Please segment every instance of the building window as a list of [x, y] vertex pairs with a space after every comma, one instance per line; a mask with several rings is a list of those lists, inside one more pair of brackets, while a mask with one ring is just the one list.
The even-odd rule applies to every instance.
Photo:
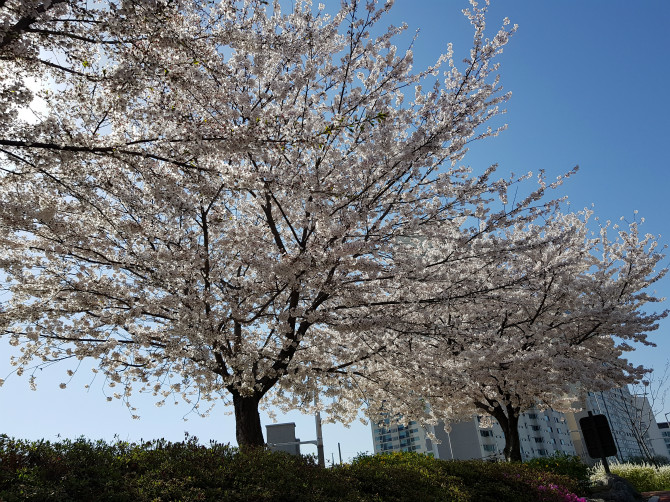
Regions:
[[538, 443], [542, 443], [544, 442], [542, 437], [534, 437], [535, 442]]
[[484, 451], [491, 452], [495, 452], [496, 450], [496, 449], [495, 445], [490, 444], [486, 444], [482, 446]]
[[480, 435], [483, 437], [492, 437], [493, 435], [492, 431], [488, 430], [480, 430]]

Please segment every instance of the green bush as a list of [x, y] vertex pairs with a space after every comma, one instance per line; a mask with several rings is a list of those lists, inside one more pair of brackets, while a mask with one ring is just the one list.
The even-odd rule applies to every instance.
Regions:
[[240, 449], [214, 443], [205, 448], [192, 437], [178, 443], [156, 440], [139, 444], [122, 442], [108, 444], [102, 441], [93, 442], [82, 438], [57, 442], [16, 440], [0, 434], [0, 500], [4, 502], [27, 501], [111, 501], [115, 502], [218, 501], [258, 502], [263, 501], [326, 501], [395, 502], [414, 500], [445, 502], [562, 502], [579, 500], [572, 494], [578, 487], [577, 482], [565, 476], [537, 470], [521, 464], [497, 464], [478, 461], [443, 461], [413, 453], [398, 453], [358, 457], [351, 464], [330, 469], [318, 468], [313, 457], [301, 457], [258, 449]]
[[503, 500], [514, 500], [522, 502], [579, 500], [575, 498], [569, 498], [567, 494], [579, 492], [580, 487], [578, 482], [566, 476], [547, 472], [540, 472], [519, 463], [496, 463], [477, 461], [454, 461], [443, 463], [445, 472], [463, 479], [464, 483], [470, 488], [474, 500], [492, 502]]
[[140, 444], [92, 442], [82, 439], [52, 444], [48, 441], [28, 442], [0, 436], [0, 498], [3, 502], [26, 501], [143, 501], [177, 500], [188, 501], [206, 500], [255, 501], [312, 501], [348, 499], [356, 500], [356, 493], [350, 482], [316, 466], [313, 457], [297, 457], [284, 453], [253, 449], [242, 451], [226, 445], [212, 444], [208, 447], [201, 446], [193, 436], [180, 444], [157, 440]]
[[584, 464], [579, 456], [572, 456], [564, 454], [556, 454], [549, 457], [530, 459], [523, 464], [539, 471], [549, 472], [570, 477], [572, 479], [584, 484], [588, 483], [590, 474], [590, 467]]
[[356, 458], [350, 465], [339, 468], [339, 474], [354, 480], [363, 500], [380, 500], [394, 502], [413, 500], [467, 502], [471, 500], [461, 479], [456, 476], [445, 475], [441, 465], [444, 463], [427, 456], [414, 453], [388, 453], [371, 456], [363, 455]]
[[626, 463], [630, 463], [635, 464], [642, 465], [650, 463], [659, 466], [666, 465], [670, 464], [670, 459], [666, 456], [660, 455], [656, 455], [649, 458], [642, 456], [631, 457], [627, 459]]
[[[610, 463], [610, 469], [612, 473], [622, 477], [627, 480], [640, 492], [670, 490], [670, 465], [659, 466], [658, 468], [650, 464], [638, 463], [615, 463]], [[591, 481], [597, 481], [605, 478], [605, 472], [603, 466], [601, 464], [591, 469]]]
[[99, 498], [112, 501], [131, 500], [123, 496], [123, 466], [116, 447], [101, 441], [94, 443], [81, 438], [74, 441], [66, 440], [56, 443], [41, 440], [33, 442], [10, 439], [5, 435], [0, 435], [0, 500], [7, 502], [15, 500], [57, 501], [66, 500], [91, 500]]
[[[553, 501], [562, 502], [572, 500], [579, 500], [575, 495], [571, 499], [569, 495], [580, 489], [578, 482], [566, 476], [537, 471], [516, 463], [494, 463], [475, 460], [469, 461], [445, 461], [414, 453], [391, 453], [372, 456], [357, 457], [351, 465], [353, 476], [360, 480], [365, 478], [364, 469], [369, 467], [373, 472], [383, 472], [392, 468], [402, 468], [413, 473], [420, 473], [425, 477], [421, 486], [426, 487], [428, 483], [437, 484], [442, 483], [441, 491], [426, 491], [426, 500], [468, 500], [480, 502], [492, 502], [515, 501], [522, 502]], [[397, 487], [388, 481], [389, 475], [381, 479], [377, 478], [380, 495], [392, 492]], [[443, 498], [431, 498], [436, 493], [445, 493], [446, 486], [453, 491]], [[413, 500], [409, 493], [407, 498], [383, 498], [380, 500]]]

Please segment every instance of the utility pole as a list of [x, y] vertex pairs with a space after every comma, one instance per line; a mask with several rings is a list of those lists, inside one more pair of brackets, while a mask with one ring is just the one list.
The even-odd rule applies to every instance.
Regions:
[[325, 461], [323, 441], [322, 427], [320, 413], [318, 409], [318, 391], [314, 398], [315, 405], [317, 406], [317, 410], [315, 415], [316, 429], [316, 439], [317, 453], [318, 465], [325, 469]]

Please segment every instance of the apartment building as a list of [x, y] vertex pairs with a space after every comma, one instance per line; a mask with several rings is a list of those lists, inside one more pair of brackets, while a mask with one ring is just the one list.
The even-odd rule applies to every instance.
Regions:
[[[410, 422], [407, 426], [390, 424], [388, 419], [383, 420], [378, 424], [371, 425], [375, 453], [394, 451], [415, 451], [443, 459], [502, 459], [505, 440], [501, 427], [494, 420], [488, 421], [476, 416], [470, 420], [452, 424], [449, 432], [445, 432], [443, 423], [439, 423], [435, 426], [429, 426], [428, 431], [415, 422]], [[559, 452], [571, 455], [577, 454], [572, 442], [564, 414], [553, 410], [530, 409], [520, 417], [519, 428], [523, 460], [554, 455]], [[437, 441], [431, 441], [428, 432], [432, 433]]]
[[653, 456], [667, 456], [667, 450], [662, 433], [656, 421], [648, 399], [644, 396], [633, 396], [627, 387], [623, 387], [600, 392], [590, 392], [580, 401], [576, 403], [576, 407], [582, 407], [582, 412], [565, 414], [572, 432], [572, 439], [578, 454], [587, 462], [593, 461], [588, 455], [578, 424], [580, 419], [589, 413], [606, 415], [617, 449], [616, 459], [623, 461], [633, 458]]
[[417, 422], [411, 421], [407, 425], [399, 424], [391, 424], [389, 418], [383, 418], [377, 423], [371, 422], [374, 448], [375, 453], [391, 452], [396, 451], [411, 451], [435, 456], [432, 443], [427, 434], [425, 429], [417, 424]]
[[[578, 420], [590, 413], [606, 415], [617, 447], [617, 460], [624, 461], [636, 457], [661, 456], [670, 457], [670, 427], [667, 423], [657, 424], [649, 402], [645, 396], [633, 396], [627, 387], [600, 392], [589, 392], [573, 405], [583, 410], [576, 413], [563, 413], [550, 409], [531, 409], [521, 415], [519, 422], [519, 432], [523, 460], [557, 454], [578, 455], [587, 463], [595, 463], [588, 455]], [[443, 422], [425, 429], [413, 421], [407, 426], [390, 424], [387, 418], [380, 423], [371, 425], [375, 453], [394, 451], [415, 451], [443, 459], [502, 459], [505, 440], [501, 427], [495, 420], [484, 420], [476, 416], [470, 420], [452, 424], [449, 432], [445, 432]], [[432, 433], [437, 441], [431, 441], [428, 432]]]
[[662, 422], [657, 424], [662, 438], [663, 438], [666, 449], [667, 450], [665, 454], [666, 457], [670, 458], [670, 422]]

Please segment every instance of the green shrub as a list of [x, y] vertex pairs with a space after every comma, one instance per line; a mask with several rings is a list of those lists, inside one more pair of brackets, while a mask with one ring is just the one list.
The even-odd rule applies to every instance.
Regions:
[[114, 501], [131, 500], [123, 496], [123, 468], [115, 448], [102, 441], [94, 443], [82, 438], [54, 443], [42, 440], [33, 442], [11, 439], [4, 435], [0, 435], [0, 500], [7, 502], [15, 500], [37, 501], [86, 500], [98, 499]]
[[590, 474], [590, 467], [583, 463], [580, 457], [563, 454], [556, 454], [549, 457], [530, 459], [523, 464], [539, 471], [549, 472], [570, 477], [572, 479], [584, 484], [588, 483]]
[[642, 456], [631, 457], [627, 459], [626, 463], [630, 463], [640, 465], [651, 463], [651, 464], [661, 466], [670, 464], [670, 459], [666, 456], [660, 455], [656, 455], [649, 458]]
[[391, 502], [398, 502], [412, 500], [466, 502], [472, 500], [468, 495], [461, 479], [455, 476], [445, 475], [441, 467], [442, 462], [427, 456], [414, 453], [401, 453], [397, 452], [368, 456], [358, 456], [351, 465], [342, 467], [339, 474], [354, 480], [363, 500], [381, 500]]
[[[572, 499], [568, 496], [578, 490], [578, 482], [565, 476], [536, 471], [521, 464], [509, 463], [493, 463], [476, 460], [468, 461], [445, 461], [414, 453], [393, 453], [359, 457], [352, 463], [351, 468], [355, 477], [365, 479], [361, 468], [369, 466], [376, 472], [403, 467], [407, 470], [421, 473], [426, 477], [420, 486], [426, 487], [427, 482], [436, 483], [442, 482], [444, 487], [450, 487], [454, 493], [442, 498], [428, 498], [424, 500], [468, 500], [480, 502], [501, 502], [508, 501], [523, 502], [552, 501], [561, 502], [578, 499], [575, 495]], [[378, 480], [379, 493], [384, 494], [396, 488], [388, 479], [390, 475]], [[409, 493], [407, 498], [382, 498], [382, 500], [413, 500]], [[435, 493], [426, 489], [430, 496]]]
[[444, 463], [444, 468], [447, 473], [460, 477], [471, 490], [474, 500], [492, 502], [503, 500], [516, 500], [520, 502], [553, 501], [560, 501], [571, 500], [566, 494], [578, 492], [580, 488], [578, 482], [566, 476], [545, 472], [540, 472], [519, 463], [494, 463], [478, 461], [449, 461]]
[[197, 438], [188, 438], [183, 442], [172, 443], [161, 439], [138, 444], [122, 442], [108, 444], [102, 441], [93, 442], [83, 438], [52, 443], [45, 441], [28, 442], [0, 436], [0, 500], [4, 502], [27, 501], [99, 501], [103, 502], [218, 501], [258, 502], [263, 501], [315, 501], [399, 502], [413, 500], [443, 502], [562, 502], [579, 500], [572, 494], [577, 486], [576, 481], [561, 475], [540, 471], [521, 464], [496, 464], [479, 461], [444, 461], [413, 453], [399, 453], [358, 457], [349, 465], [328, 469], [318, 468], [313, 457], [301, 457], [259, 449], [240, 449], [214, 443], [206, 447], [198, 444]]
[[[610, 463], [610, 469], [612, 473], [622, 477], [627, 480], [640, 492], [670, 490], [670, 466], [666, 465], [658, 468], [650, 464], [616, 463]], [[605, 474], [602, 464], [600, 464], [591, 470], [591, 481], [604, 480]]]

